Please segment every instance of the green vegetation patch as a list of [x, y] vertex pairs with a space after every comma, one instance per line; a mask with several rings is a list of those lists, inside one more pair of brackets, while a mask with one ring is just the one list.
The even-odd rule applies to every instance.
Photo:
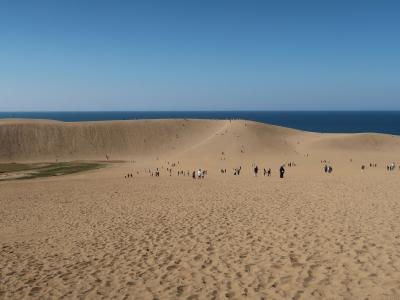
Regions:
[[0, 174], [13, 172], [26, 171], [31, 170], [35, 168], [34, 165], [28, 164], [10, 163], [0, 163]]
[[91, 170], [98, 169], [105, 166], [105, 163], [95, 162], [81, 162], [78, 161], [74, 162], [68, 162], [46, 163], [21, 164], [17, 163], [0, 163], [0, 176], [1, 174], [0, 180], [27, 179], [37, 178], [44, 177], [59, 176], [77, 173]]

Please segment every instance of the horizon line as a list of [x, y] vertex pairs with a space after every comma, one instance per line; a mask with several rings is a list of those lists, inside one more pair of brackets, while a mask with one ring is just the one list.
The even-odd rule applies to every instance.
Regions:
[[179, 112], [183, 113], [188, 112], [400, 112], [400, 109], [392, 110], [394, 109], [380, 109], [374, 110], [370, 109], [366, 110], [356, 110], [352, 109], [348, 110], [334, 109], [336, 110], [4, 110], [0, 110], [0, 113], [80, 113], [84, 112], [89, 113], [104, 113], [111, 112], [126, 113], [133, 112], [131, 113], [140, 112], [162, 113], [165, 112]]

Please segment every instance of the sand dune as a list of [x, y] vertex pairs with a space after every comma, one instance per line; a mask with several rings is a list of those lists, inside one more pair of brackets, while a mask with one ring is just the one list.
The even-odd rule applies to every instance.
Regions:
[[[128, 160], [103, 169], [80, 174], [23, 181], [0, 182], [0, 299], [239, 299], [398, 299], [400, 295], [400, 169], [400, 137], [375, 134], [323, 134], [306, 132], [246, 121], [169, 120], [67, 123], [48, 121], [4, 120], [0, 122], [0, 161], [33, 161], [61, 159], [104, 159], [107, 153], [111, 158]], [[209, 173], [204, 180], [194, 180], [189, 176], [176, 176], [179, 170], [191, 170], [205, 167]], [[272, 177], [253, 176], [253, 162], [261, 168], [272, 168]], [[285, 179], [280, 179], [277, 174], [278, 166], [293, 161], [297, 167], [287, 167]], [[324, 174], [322, 159], [335, 168], [333, 174]], [[397, 162], [396, 171], [386, 171], [386, 163]], [[151, 177], [149, 171], [158, 168], [161, 172], [161, 177]], [[232, 170], [240, 165], [243, 169], [241, 176], [234, 176]], [[377, 163], [377, 167], [369, 168], [369, 162]], [[134, 174], [133, 178], [124, 178], [127, 173]], [[225, 175], [219, 171], [224, 168], [228, 169]], [[361, 172], [361, 164], [368, 166]]]
[[67, 123], [55, 121], [34, 120], [0, 120], [0, 161], [42, 161], [88, 159], [104, 160], [107, 156], [111, 159], [120, 160], [128, 160], [139, 158], [167, 157], [180, 154], [189, 153], [199, 158], [226, 152], [236, 155], [246, 153], [251, 156], [292, 154], [301, 151], [373, 151], [377, 152], [382, 151], [392, 152], [400, 150], [400, 137], [377, 134], [323, 134], [311, 133], [249, 121], [203, 120], [151, 120]]
[[389, 152], [398, 151], [400, 148], [400, 140], [398, 136], [381, 134], [371, 133], [363, 133], [359, 134], [349, 134], [345, 135], [341, 134], [331, 135], [327, 139], [326, 137], [316, 141], [310, 144], [310, 148], [325, 150], [350, 151], [358, 151], [381, 152], [379, 151]]
[[135, 156], [146, 157], [153, 155], [167, 155], [181, 147], [188, 147], [190, 143], [200, 142], [224, 125], [224, 121], [218, 121], [213, 122], [205, 121], [165, 120], [94, 122], [68, 123], [53, 121], [3, 120], [0, 124], [0, 139], [2, 146], [0, 150], [0, 160], [6, 161], [11, 160], [21, 161], [42, 160], [53, 160], [57, 158], [61, 160], [84, 159], [99, 159], [104, 160], [107, 154], [111, 159], [128, 159]]

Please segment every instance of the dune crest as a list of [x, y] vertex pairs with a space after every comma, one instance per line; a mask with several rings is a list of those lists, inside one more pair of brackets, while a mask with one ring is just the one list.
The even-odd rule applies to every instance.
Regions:
[[92, 160], [117, 159], [127, 160], [135, 158], [158, 157], [165, 157], [174, 154], [182, 154], [199, 157], [215, 155], [228, 150], [235, 153], [245, 153], [256, 156], [267, 154], [274, 155], [289, 154], [314, 150], [321, 151], [352, 151], [365, 150], [379, 152], [400, 149], [400, 137], [380, 134], [326, 134], [312, 133], [244, 120], [188, 120], [184, 119], [166, 120], [145, 120], [82, 122], [71, 123], [43, 120], [27, 120], [9, 119], [0, 121], [0, 161], [36, 161], [61, 160]]

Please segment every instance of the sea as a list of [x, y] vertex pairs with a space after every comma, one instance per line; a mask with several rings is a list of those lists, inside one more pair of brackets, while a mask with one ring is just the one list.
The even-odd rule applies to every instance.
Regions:
[[122, 120], [157, 119], [173, 119], [177, 118], [188, 119], [239, 119], [250, 120], [302, 130], [325, 133], [382, 133], [396, 135], [400, 135], [400, 111], [76, 111], [72, 112], [68, 111], [60, 111], [56, 112], [0, 112], [0, 119], [7, 118], [44, 119], [56, 120], [68, 122], [89, 121]]

